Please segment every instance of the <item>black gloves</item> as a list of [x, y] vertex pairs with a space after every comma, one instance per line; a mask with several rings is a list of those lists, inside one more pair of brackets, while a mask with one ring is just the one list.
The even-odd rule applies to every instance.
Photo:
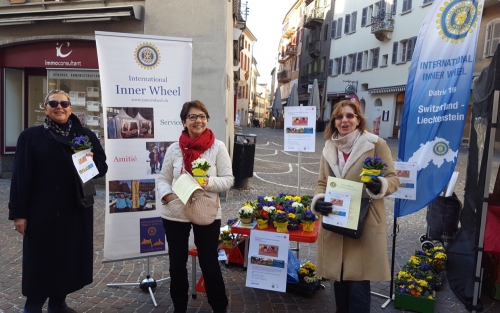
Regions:
[[328, 214], [332, 212], [332, 203], [324, 201], [324, 198], [320, 198], [323, 200], [318, 200], [315, 204], [314, 210], [318, 212], [323, 215], [328, 216]]
[[373, 194], [377, 194], [380, 192], [382, 185], [381, 181], [377, 178], [376, 177], [371, 179], [373, 180], [370, 182], [365, 183], [366, 188], [372, 192]]

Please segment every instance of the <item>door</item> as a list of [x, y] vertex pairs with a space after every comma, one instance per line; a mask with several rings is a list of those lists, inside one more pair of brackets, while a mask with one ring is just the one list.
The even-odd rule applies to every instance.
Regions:
[[405, 93], [403, 92], [399, 94], [398, 93], [396, 100], [396, 108], [394, 117], [393, 132], [392, 137], [397, 138], [399, 138], [399, 131], [401, 126], [403, 111], [404, 105], [404, 101]]

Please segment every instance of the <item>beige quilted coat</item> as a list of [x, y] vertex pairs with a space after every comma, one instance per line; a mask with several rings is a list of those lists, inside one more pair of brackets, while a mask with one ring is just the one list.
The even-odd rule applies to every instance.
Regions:
[[317, 200], [324, 197], [328, 177], [332, 169], [336, 177], [359, 182], [364, 158], [378, 156], [388, 164], [388, 168], [382, 172], [386, 177], [380, 178], [382, 185], [380, 193], [375, 195], [365, 189], [362, 197], [373, 197], [362, 235], [359, 239], [351, 239], [320, 228], [317, 252], [317, 275], [339, 282], [341, 275], [341, 269], [343, 264], [343, 279], [357, 281], [363, 280], [378, 281], [390, 281], [390, 273], [387, 246], [387, 237], [386, 210], [383, 197], [395, 192], [399, 185], [399, 179], [396, 175], [390, 149], [384, 140], [373, 134], [365, 132], [357, 140], [341, 174], [338, 165], [338, 150], [331, 140], [327, 140], [324, 147], [320, 163], [320, 170], [312, 207]]

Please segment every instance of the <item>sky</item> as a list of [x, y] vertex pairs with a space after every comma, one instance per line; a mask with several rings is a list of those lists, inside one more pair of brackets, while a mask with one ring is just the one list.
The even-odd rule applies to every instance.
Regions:
[[258, 40], [253, 44], [254, 48], [253, 56], [257, 62], [257, 69], [260, 75], [257, 80], [258, 83], [265, 83], [269, 84], [271, 80], [270, 74], [272, 70], [276, 65], [276, 57], [278, 53], [278, 47], [282, 29], [282, 23], [285, 15], [297, 0], [248, 0], [249, 13], [246, 25]]

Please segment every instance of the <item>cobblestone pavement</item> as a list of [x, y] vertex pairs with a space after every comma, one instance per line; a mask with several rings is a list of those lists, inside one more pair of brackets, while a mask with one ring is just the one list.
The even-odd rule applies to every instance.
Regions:
[[[105, 191], [104, 186], [98, 186], [95, 209], [95, 248], [94, 283], [68, 296], [68, 304], [78, 312], [174, 312], [169, 293], [169, 280], [159, 283], [153, 294], [159, 306], [155, 307], [149, 294], [136, 287], [107, 287], [108, 283], [136, 283], [144, 279], [148, 272], [148, 266], [145, 259], [103, 263], [104, 221]], [[283, 130], [252, 128], [243, 128], [243, 133], [253, 133], [257, 135], [257, 141], [254, 171], [255, 175], [249, 182], [249, 188], [244, 190], [230, 189], [223, 205], [223, 221], [237, 216], [237, 210], [247, 200], [253, 200], [259, 195], [275, 195], [281, 192], [297, 193], [298, 170], [298, 153], [283, 152]], [[329, 284], [310, 298], [292, 294], [275, 292], [245, 287], [246, 272], [240, 267], [222, 267], [229, 300], [228, 312], [334, 312], [333, 298]], [[7, 208], [10, 184], [10, 180], [0, 180], [0, 234], [0, 312], [21, 312], [25, 299], [21, 294], [22, 237], [13, 230], [12, 222], [7, 220]], [[400, 231], [397, 237], [395, 259], [396, 273], [413, 252], [420, 247], [418, 237], [426, 232], [425, 209], [416, 213], [399, 219]], [[303, 153], [301, 157], [301, 194], [313, 193], [319, 168], [319, 158], [324, 142], [321, 132], [316, 139], [316, 153]], [[445, 281], [444, 285], [436, 297], [436, 312], [467, 312], [463, 305], [455, 296]], [[150, 258], [149, 272], [156, 280], [169, 277], [167, 256]], [[460, 173], [458, 184], [455, 190], [461, 200], [463, 196], [467, 151], [463, 146], [459, 153], [457, 169]], [[205, 294], [199, 293], [197, 299], [190, 299], [188, 313], [211, 312]], [[393, 219], [393, 200], [386, 200], [388, 221], [387, 228], [388, 255], [391, 256]], [[307, 260], [315, 262], [317, 244], [300, 244], [300, 258], [301, 264]], [[380, 307], [387, 299], [373, 295], [371, 312], [404, 312], [394, 308], [393, 301], [384, 309]], [[483, 294], [484, 312], [500, 312], [500, 303], [493, 301], [489, 295]], [[389, 283], [372, 283], [372, 291], [385, 295], [389, 295]], [[397, 155], [397, 139], [387, 139], [395, 160]], [[500, 159], [500, 154], [495, 152], [492, 173], [496, 173]]]

